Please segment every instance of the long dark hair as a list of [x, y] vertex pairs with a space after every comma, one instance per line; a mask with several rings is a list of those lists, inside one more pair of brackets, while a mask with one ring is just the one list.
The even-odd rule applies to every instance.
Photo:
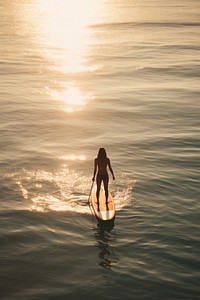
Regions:
[[100, 148], [98, 152], [97, 160], [98, 159], [100, 161], [105, 161], [107, 157], [107, 156], [105, 148]]

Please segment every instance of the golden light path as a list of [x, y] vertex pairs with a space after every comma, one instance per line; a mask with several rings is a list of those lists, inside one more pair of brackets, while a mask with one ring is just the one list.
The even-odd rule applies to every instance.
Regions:
[[77, 5], [77, 1], [55, 1], [51, 0], [49, 1], [40, 1], [37, 5], [37, 10], [42, 11], [45, 18], [39, 33], [43, 38], [43, 40], [46, 44], [46, 55], [54, 60], [60, 67], [60, 71], [69, 72], [78, 72], [83, 70], [84, 58], [87, 51], [87, 46], [90, 37], [89, 32], [87, 29], [87, 20], [89, 16], [89, 12], [85, 9], [78, 9]]
[[46, 89], [51, 98], [58, 101], [63, 102], [62, 108], [65, 112], [70, 113], [82, 110], [86, 104], [89, 97], [89, 95], [85, 95], [75, 79], [78, 73], [87, 71], [88, 72], [92, 71], [98, 67], [88, 62], [87, 57], [92, 46], [92, 31], [89, 25], [96, 23], [100, 18], [103, 2], [102, 0], [90, 0], [86, 1], [80, 0], [37, 0], [29, 11], [28, 16], [26, 11], [26, 16], [31, 22], [35, 32], [34, 41], [43, 57], [49, 61], [49, 69], [58, 72], [57, 74], [73, 74], [73, 81], [57, 82], [59, 88], [46, 87]]
[[[24, 23], [28, 26], [25, 30], [40, 57], [44, 57], [44, 63], [51, 78], [55, 75], [54, 83], [44, 83], [45, 93], [49, 95], [53, 100], [58, 101], [58, 106], [67, 113], [74, 114], [86, 108], [88, 100], [90, 96], [83, 91], [83, 86], [79, 85], [78, 76], [76, 77], [80, 72], [89, 72], [94, 70], [97, 66], [93, 65], [88, 61], [88, 57], [92, 48], [94, 35], [90, 25], [98, 23], [102, 16], [103, 0], [36, 0], [31, 5], [24, 4], [23, 18], [26, 18]], [[78, 211], [81, 213], [90, 211], [87, 205], [88, 193], [90, 183], [86, 177], [82, 177], [74, 171], [68, 169], [66, 162], [70, 161], [75, 164], [86, 159], [85, 155], [72, 153], [67, 153], [59, 158], [65, 163], [63, 170], [51, 173], [44, 170], [26, 173], [20, 176], [21, 178], [17, 179], [17, 183], [22, 194], [25, 200], [31, 200], [30, 210], [43, 212], [50, 211]], [[31, 185], [34, 191], [33, 193], [29, 187]], [[54, 187], [58, 188], [54, 193]]]

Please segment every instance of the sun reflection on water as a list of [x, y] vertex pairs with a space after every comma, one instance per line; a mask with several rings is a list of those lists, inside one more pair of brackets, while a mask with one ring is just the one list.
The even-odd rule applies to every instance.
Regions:
[[98, 19], [99, 9], [102, 4], [101, 1], [88, 1], [76, 0], [72, 1], [66, 0], [39, 0], [34, 6], [34, 10], [33, 14], [39, 14], [39, 19], [34, 17], [34, 21], [36, 28], [38, 42], [42, 44], [41, 50], [45, 56], [53, 61], [53, 68], [68, 73], [75, 73], [87, 70], [93, 70], [93, 66], [87, 66], [87, 56], [90, 49], [92, 34], [89, 26]]
[[[89, 96], [83, 92], [76, 79], [76, 74], [83, 72], [87, 72], [94, 71], [98, 66], [92, 64], [88, 60], [92, 46], [93, 33], [90, 27], [90, 25], [95, 23], [100, 18], [99, 14], [102, 6], [102, 0], [93, 1], [73, 0], [38, 0], [32, 7], [27, 18], [30, 18], [34, 29], [34, 35], [33, 42], [35, 43], [37, 50], [44, 58], [47, 63], [48, 61], [47, 68], [51, 71], [56, 71], [55, 75], [61, 83], [56, 87], [48, 86], [48, 93], [53, 100], [57, 100], [63, 103], [65, 105], [61, 105], [62, 110], [69, 113], [82, 110], [83, 106], [85, 106]], [[63, 81], [65, 74], [73, 74], [74, 81], [67, 79]]]
[[55, 100], [59, 101], [64, 104], [60, 106], [62, 107], [62, 109], [66, 112], [70, 113], [76, 111], [81, 111], [84, 105], [85, 107], [86, 101], [89, 97], [89, 95], [85, 95], [81, 92], [80, 88], [73, 83], [69, 82], [71, 83], [66, 84], [66, 86], [63, 86], [61, 90], [48, 90], [48, 94]]
[[67, 155], [60, 157], [60, 159], [73, 161], [78, 160], [82, 161], [86, 160], [86, 157], [83, 155], [78, 155], [70, 154], [72, 155]]

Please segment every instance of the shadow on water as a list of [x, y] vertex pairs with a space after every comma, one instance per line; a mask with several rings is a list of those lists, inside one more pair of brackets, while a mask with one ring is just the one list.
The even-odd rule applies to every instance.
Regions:
[[113, 234], [112, 236], [111, 231], [114, 227], [114, 218], [113, 220], [105, 221], [100, 221], [99, 219], [97, 227], [95, 229], [96, 246], [99, 250], [99, 256], [98, 254], [99, 260], [99, 265], [104, 268], [107, 269], [111, 269], [113, 265], [117, 263], [118, 259], [114, 251], [114, 249], [111, 245], [111, 241], [113, 238]]

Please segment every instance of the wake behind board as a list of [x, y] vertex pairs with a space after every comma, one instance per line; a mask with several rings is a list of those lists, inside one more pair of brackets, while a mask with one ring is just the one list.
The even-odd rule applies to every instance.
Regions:
[[99, 211], [97, 201], [96, 194], [94, 191], [91, 195], [91, 202], [94, 213], [97, 218], [104, 221], [113, 219], [115, 216], [115, 206], [114, 201], [110, 193], [109, 192], [108, 199], [108, 204], [106, 205], [105, 193], [104, 191], [100, 191], [99, 200]]

